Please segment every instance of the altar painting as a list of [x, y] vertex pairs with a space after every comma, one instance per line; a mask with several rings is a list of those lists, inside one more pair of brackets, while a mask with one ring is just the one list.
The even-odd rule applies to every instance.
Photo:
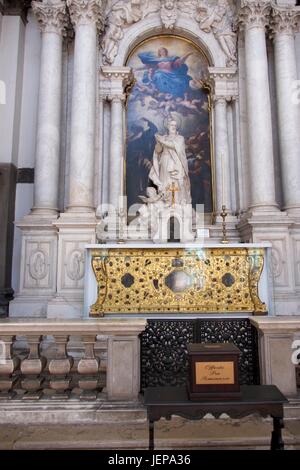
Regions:
[[203, 204], [207, 213], [212, 212], [212, 183], [210, 129], [209, 100], [208, 92], [205, 88], [203, 82], [207, 73], [208, 62], [203, 53], [190, 42], [177, 37], [158, 37], [146, 41], [134, 50], [126, 64], [133, 68], [135, 83], [131, 91], [128, 102], [127, 111], [126, 177], [126, 190], [128, 201], [128, 207], [141, 203], [140, 196], [145, 196], [147, 187], [152, 184], [149, 180], [149, 173], [152, 167], [153, 156], [155, 145], [155, 134], [165, 134], [167, 122], [171, 119], [176, 120], [179, 133], [184, 137], [187, 157], [193, 208], [198, 204]]

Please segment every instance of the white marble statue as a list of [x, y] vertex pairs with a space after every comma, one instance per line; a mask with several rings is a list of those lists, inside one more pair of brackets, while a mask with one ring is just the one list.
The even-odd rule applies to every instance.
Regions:
[[167, 125], [168, 131], [167, 135], [156, 134], [156, 144], [153, 156], [153, 165], [149, 173], [149, 178], [158, 187], [158, 195], [162, 194], [165, 201], [169, 206], [176, 204], [182, 205], [191, 203], [191, 196], [190, 181], [188, 173], [188, 165], [185, 150], [185, 146], [184, 137], [178, 134], [177, 127], [177, 122], [174, 120], [170, 120]]

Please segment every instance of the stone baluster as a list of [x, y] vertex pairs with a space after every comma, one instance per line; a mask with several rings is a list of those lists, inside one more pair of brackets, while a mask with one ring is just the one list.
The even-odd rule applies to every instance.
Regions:
[[73, 363], [73, 358], [67, 355], [67, 344], [69, 335], [64, 334], [60, 335], [56, 334], [55, 333], [54, 338], [56, 342], [56, 351], [55, 358], [50, 359], [48, 366], [49, 373], [50, 375], [49, 380], [49, 384], [50, 388], [56, 392], [61, 398], [67, 399], [69, 394], [65, 393], [69, 388], [71, 379], [69, 374]]
[[46, 365], [47, 359], [40, 355], [40, 344], [42, 339], [42, 335], [27, 335], [27, 342], [30, 350], [29, 354], [26, 359], [22, 361], [20, 367], [22, 375], [21, 382], [21, 386], [26, 392], [22, 399], [35, 399], [41, 397], [42, 393], [41, 387], [44, 379], [41, 374]]
[[13, 357], [12, 347], [15, 339], [15, 335], [1, 335], [0, 338], [0, 398], [5, 398], [3, 399], [12, 398], [15, 394], [13, 388], [17, 380], [17, 376], [14, 373], [19, 363], [18, 359], [15, 357]]
[[272, 132], [271, 111], [270, 92], [268, 70], [268, 63], [265, 30], [269, 20], [271, 6], [269, 1], [242, 0], [239, 15], [239, 26], [245, 33], [245, 57], [246, 79], [247, 114], [248, 132], [251, 199], [250, 208], [254, 211], [273, 211], [278, 209], [275, 199], [274, 165]]
[[97, 398], [97, 390], [99, 386], [99, 359], [95, 357], [94, 347], [96, 339], [96, 334], [92, 335], [83, 335], [82, 340], [84, 344], [85, 349], [85, 353], [83, 358], [79, 361], [77, 369], [79, 376], [78, 383], [81, 393], [80, 397], [86, 399], [93, 400]]
[[95, 133], [96, 79], [97, 49], [97, 31], [101, 31], [103, 27], [103, 15], [102, 0], [66, 0], [75, 32], [74, 68], [73, 77], [71, 121], [70, 188], [68, 211], [75, 212], [92, 212], [94, 208], [94, 197], [93, 193], [94, 171]]
[[300, 211], [300, 111], [299, 104], [293, 101], [293, 91], [298, 78], [295, 45], [295, 33], [298, 29], [298, 24], [300, 15], [300, 11], [293, 8], [281, 8], [275, 5], [272, 10], [271, 25], [271, 36], [274, 42], [276, 86], [277, 92], [278, 128], [279, 132], [280, 152], [283, 185], [284, 201], [284, 207], [291, 215], [295, 213], [299, 215]]
[[39, 97], [37, 127], [34, 197], [34, 205], [31, 212], [52, 215], [56, 215], [58, 208], [59, 169], [60, 151], [61, 102], [62, 78], [62, 39], [67, 22], [66, 6], [64, 1], [59, 1], [53, 4], [32, 1], [32, 7], [33, 11], [36, 16], [42, 32], [42, 41], [40, 74]]

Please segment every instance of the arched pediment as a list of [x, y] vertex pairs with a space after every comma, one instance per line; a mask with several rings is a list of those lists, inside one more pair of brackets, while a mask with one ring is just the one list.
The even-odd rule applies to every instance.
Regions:
[[142, 41], [151, 37], [162, 34], [172, 34], [186, 38], [192, 41], [201, 48], [206, 55], [211, 66], [218, 67], [233, 66], [236, 61], [236, 35], [233, 31], [233, 11], [228, 0], [216, 2], [197, 2], [193, 0], [173, 1], [156, 0], [152, 1], [130, 0], [128, 2], [120, 1], [114, 4], [108, 13], [108, 25], [102, 40], [102, 46], [103, 62], [108, 65], [121, 66], [125, 65], [128, 56], [134, 47]]

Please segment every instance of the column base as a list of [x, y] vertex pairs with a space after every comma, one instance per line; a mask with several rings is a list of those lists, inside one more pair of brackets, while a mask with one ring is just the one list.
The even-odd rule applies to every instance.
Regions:
[[45, 208], [33, 207], [29, 215], [38, 216], [38, 215], [47, 216], [58, 216], [59, 212], [58, 208]]
[[299, 333], [300, 329], [300, 317], [291, 320], [283, 317], [271, 318], [265, 318], [253, 317], [249, 320], [256, 328], [259, 333], [259, 348], [260, 358], [261, 376], [262, 384], [275, 384], [286, 396], [295, 396], [297, 392], [296, 375], [295, 366], [291, 360], [291, 356], [293, 351], [291, 348], [295, 334]]
[[46, 318], [47, 306], [48, 301], [50, 297], [43, 297], [38, 295], [38, 292], [36, 296], [18, 295], [15, 299], [10, 302], [9, 307], [9, 318]]
[[288, 206], [290, 207], [286, 207], [285, 210], [289, 216], [299, 219], [300, 219], [300, 206]]
[[87, 206], [68, 206], [65, 213], [76, 213], [78, 214], [95, 213], [95, 207]]
[[251, 243], [270, 242], [272, 246], [270, 265], [270, 280], [272, 281], [274, 289], [274, 315], [282, 315], [284, 310], [286, 315], [292, 315], [299, 314], [300, 310], [300, 277], [297, 265], [299, 261], [300, 245], [300, 228], [290, 216], [285, 212], [277, 212], [261, 212], [253, 214], [249, 213], [244, 215], [243, 219], [239, 222], [238, 227], [242, 241]]
[[16, 226], [22, 230], [35, 230], [33, 229], [40, 230], [49, 229], [53, 230], [53, 223], [57, 220], [58, 216], [58, 212], [52, 213], [36, 212], [31, 212], [20, 220], [20, 221], [16, 223]]
[[262, 204], [254, 205], [249, 207], [248, 214], [251, 214], [252, 216], [262, 214], [277, 214], [281, 212], [277, 204], [273, 203], [275, 204]]
[[46, 317], [47, 303], [56, 292], [57, 258], [57, 229], [52, 225], [57, 219], [57, 215], [52, 214], [31, 213], [16, 224], [22, 231], [22, 241], [20, 275], [20, 286], [19, 291], [14, 300], [11, 301], [9, 307], [9, 317], [27, 317], [42, 318]]
[[70, 299], [60, 297], [56, 297], [50, 300], [47, 305], [47, 311], [46, 315], [48, 319], [56, 319], [60, 320], [75, 319], [81, 319], [83, 316], [83, 301], [82, 301], [74, 296], [69, 298]]
[[85, 246], [89, 244], [95, 243], [95, 229], [97, 222], [94, 212], [88, 213], [65, 212], [61, 214], [59, 219], [55, 222], [55, 226], [58, 230], [58, 251], [57, 274], [57, 289], [56, 296], [48, 303], [47, 310], [47, 318], [58, 319], [77, 319], [82, 318], [83, 314], [84, 285], [85, 265]]

